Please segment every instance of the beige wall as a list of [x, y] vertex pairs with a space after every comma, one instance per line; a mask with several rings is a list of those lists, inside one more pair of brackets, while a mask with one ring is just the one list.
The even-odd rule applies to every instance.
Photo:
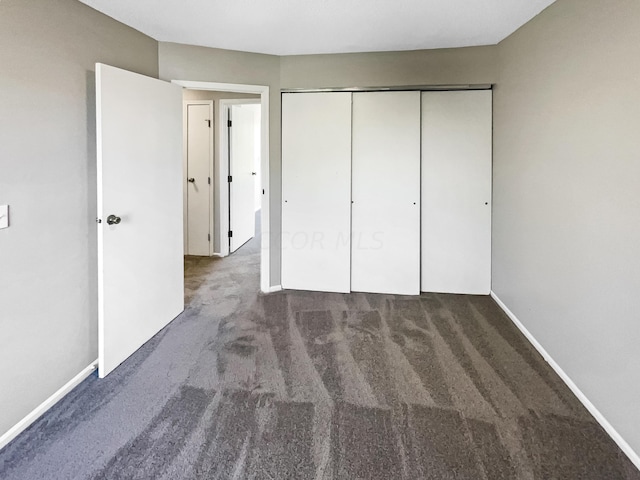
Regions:
[[[213, 102], [214, 114], [214, 127], [213, 131], [214, 137], [214, 178], [212, 182], [214, 190], [214, 252], [221, 252], [220, 237], [220, 226], [221, 216], [220, 207], [221, 203], [220, 198], [220, 193], [217, 188], [218, 181], [215, 177], [215, 172], [219, 172], [219, 166], [220, 160], [219, 156], [220, 150], [220, 129], [218, 123], [218, 117], [219, 101], [223, 99], [260, 99], [260, 95], [226, 92], [184, 89], [183, 92], [183, 100], [187, 101], [190, 100], [196, 101], [203, 100], [209, 100]], [[185, 202], [185, 223], [187, 218], [186, 211], [186, 199]]]
[[640, 3], [636, 0], [560, 0], [499, 45], [500, 69], [494, 100], [494, 186], [493, 289], [627, 441], [640, 453], [640, 381], [640, 172]]
[[269, 190], [270, 198], [270, 226], [263, 226], [263, 233], [270, 236], [270, 273], [271, 285], [278, 285], [280, 281], [280, 245], [279, 234], [280, 230], [281, 176], [280, 137], [280, 58], [275, 56], [160, 42], [159, 47], [159, 60], [160, 78], [168, 81], [175, 80], [202, 81], [270, 86], [270, 128], [269, 143], [270, 165], [270, 185], [264, 187]]
[[473, 47], [467, 48], [411, 51], [405, 52], [384, 52], [341, 54], [289, 56], [281, 57], [281, 88], [363, 87], [370, 86], [434, 85], [457, 84], [472, 84], [491, 83], [496, 80], [497, 54], [495, 47]]
[[11, 204], [11, 227], [0, 231], [0, 413], [0, 436], [7, 430], [97, 358], [96, 181], [94, 63], [101, 62], [157, 77], [157, 42], [99, 13], [75, 0], [2, 0], [0, 6], [0, 204]]

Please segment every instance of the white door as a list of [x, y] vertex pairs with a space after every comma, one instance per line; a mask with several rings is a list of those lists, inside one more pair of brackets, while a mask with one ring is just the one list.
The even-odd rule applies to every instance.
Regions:
[[351, 155], [351, 93], [287, 93], [282, 95], [282, 288], [346, 293], [350, 291], [350, 245]]
[[254, 110], [254, 172], [256, 172], [254, 186], [254, 208], [256, 212], [260, 210], [262, 206], [261, 163], [261, 121], [261, 105], [259, 104], [250, 105]]
[[351, 290], [364, 292], [417, 295], [420, 291], [420, 91], [407, 92], [370, 92], [353, 94], [352, 221], [352, 271]]
[[489, 295], [491, 286], [491, 188], [492, 166], [492, 91], [459, 91], [455, 92], [424, 92], [422, 99], [422, 272], [421, 291]]
[[174, 318], [183, 311], [183, 251], [182, 96], [180, 88], [168, 83], [105, 65], [96, 64], [97, 111], [97, 138], [98, 218], [102, 221], [98, 225], [99, 321], [99, 374], [102, 379]]
[[229, 185], [230, 252], [233, 252], [255, 236], [255, 184], [257, 173], [254, 168], [255, 154], [255, 109], [250, 105], [240, 105], [229, 106], [230, 113], [229, 142], [229, 174], [231, 178]]
[[211, 191], [212, 185], [212, 180], [210, 176], [212, 157], [212, 142], [213, 136], [211, 106], [206, 104], [187, 104], [187, 167], [185, 185], [187, 192], [187, 246], [186, 253], [190, 255], [207, 256], [211, 255], [210, 247], [211, 243], [210, 228], [212, 201]]

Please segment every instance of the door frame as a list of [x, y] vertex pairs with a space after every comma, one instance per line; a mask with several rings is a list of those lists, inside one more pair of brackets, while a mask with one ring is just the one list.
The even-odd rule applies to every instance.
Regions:
[[181, 80], [173, 80], [170, 82], [189, 89], [222, 91], [226, 92], [259, 94], [261, 107], [261, 183], [263, 190], [263, 194], [261, 210], [261, 250], [260, 273], [260, 287], [262, 292], [267, 293], [272, 291], [270, 275], [270, 186], [269, 180], [270, 176], [269, 167], [270, 163], [269, 148], [269, 122], [270, 114], [269, 103], [270, 87], [265, 85], [256, 85], [212, 82]]
[[261, 104], [260, 99], [223, 99], [219, 100], [218, 116], [219, 136], [220, 140], [219, 144], [219, 154], [220, 162], [216, 186], [219, 190], [220, 194], [220, 229], [219, 233], [220, 249], [220, 255], [226, 256], [230, 254], [229, 238], [223, 234], [229, 231], [230, 227], [230, 208], [229, 197], [230, 191], [229, 184], [226, 180], [229, 174], [229, 138], [227, 134], [227, 122], [229, 119], [229, 113], [231, 105], [254, 104]]
[[209, 139], [209, 158], [208, 162], [209, 170], [209, 176], [211, 179], [211, 184], [209, 190], [209, 233], [211, 240], [209, 243], [209, 256], [213, 256], [214, 250], [213, 246], [214, 232], [214, 184], [215, 180], [214, 173], [214, 136], [215, 128], [213, 100], [184, 100], [183, 103], [183, 198], [183, 206], [184, 248], [184, 254], [188, 255], [188, 192], [187, 188], [188, 160], [188, 144], [187, 140], [188, 130], [188, 109], [189, 105], [205, 105], [209, 106], [209, 113], [212, 124], [211, 133]]

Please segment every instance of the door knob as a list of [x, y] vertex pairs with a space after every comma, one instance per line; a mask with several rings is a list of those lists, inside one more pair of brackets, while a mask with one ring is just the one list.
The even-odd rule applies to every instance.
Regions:
[[113, 215], [109, 215], [107, 218], [107, 224], [110, 225], [116, 225], [120, 223], [121, 222], [121, 218], [117, 216]]
[[195, 179], [193, 178], [188, 178], [188, 182], [193, 183], [195, 182]]
[[255, 176], [256, 174], [256, 172], [251, 172], [253, 173], [251, 174]]

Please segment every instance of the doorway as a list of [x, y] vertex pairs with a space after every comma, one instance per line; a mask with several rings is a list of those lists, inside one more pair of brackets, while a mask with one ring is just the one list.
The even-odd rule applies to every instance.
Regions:
[[[262, 198], [260, 214], [260, 223], [262, 227], [261, 238], [260, 273], [260, 290], [266, 293], [273, 291], [280, 290], [280, 287], [271, 287], [270, 238], [269, 226], [270, 222], [270, 208], [269, 199], [270, 195], [269, 184], [269, 119], [270, 105], [269, 100], [270, 90], [269, 86], [182, 80], [175, 80], [171, 82], [189, 90], [212, 91], [259, 95], [261, 108], [260, 133], [261, 168], [260, 172], [262, 191]], [[217, 162], [214, 169], [214, 176], [220, 179], [220, 162]], [[219, 188], [214, 191], [214, 198], [218, 205], [220, 199]], [[220, 121], [220, 108], [215, 112], [216, 120]]]
[[[260, 96], [256, 94], [207, 90], [183, 89], [184, 108], [183, 155], [184, 217], [184, 255], [225, 257], [255, 236], [256, 186], [260, 184], [261, 139]], [[236, 118], [234, 127], [230, 127], [230, 119], [234, 109]], [[235, 176], [235, 183], [229, 182]], [[230, 159], [234, 163], [230, 169]], [[235, 166], [236, 172], [230, 173]], [[233, 146], [230, 150], [230, 140]]]

